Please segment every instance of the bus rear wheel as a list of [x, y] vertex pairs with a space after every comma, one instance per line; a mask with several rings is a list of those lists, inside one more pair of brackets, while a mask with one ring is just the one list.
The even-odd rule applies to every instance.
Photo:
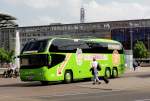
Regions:
[[106, 68], [105, 71], [105, 76], [106, 78], [110, 78], [111, 77], [111, 73], [110, 68]]
[[67, 83], [71, 83], [73, 80], [73, 76], [71, 71], [66, 71], [64, 75], [64, 82]]
[[113, 78], [117, 78], [118, 76], [118, 72], [117, 68], [113, 68], [112, 72], [112, 76]]

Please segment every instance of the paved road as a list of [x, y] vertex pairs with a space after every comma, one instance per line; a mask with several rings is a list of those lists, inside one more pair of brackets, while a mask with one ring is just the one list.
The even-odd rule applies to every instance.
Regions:
[[38, 82], [21, 82], [18, 77], [17, 79], [13, 78], [6, 78], [8, 79], [1, 78], [0, 81], [0, 101], [10, 101], [8, 100], [15, 101], [89, 101], [93, 100], [98, 101], [125, 101], [150, 101], [150, 67], [141, 68], [138, 70], [134, 72], [131, 70], [127, 70], [126, 74], [119, 78], [115, 79], [110, 79], [110, 83], [106, 84], [102, 81], [102, 85], [92, 85], [92, 82], [78, 82], [70, 84], [52, 84], [47, 86], [43, 86]]

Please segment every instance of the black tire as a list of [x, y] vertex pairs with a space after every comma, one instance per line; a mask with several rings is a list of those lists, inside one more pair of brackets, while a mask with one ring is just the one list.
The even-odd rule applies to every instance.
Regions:
[[105, 71], [105, 78], [110, 78], [111, 77], [111, 73], [110, 68], [106, 68]]
[[117, 78], [118, 76], [118, 72], [117, 68], [113, 68], [112, 72], [112, 76], [113, 78]]
[[66, 71], [64, 75], [64, 81], [65, 83], [69, 83], [73, 82], [73, 75], [71, 71]]
[[48, 81], [40, 81], [42, 85], [48, 85]]

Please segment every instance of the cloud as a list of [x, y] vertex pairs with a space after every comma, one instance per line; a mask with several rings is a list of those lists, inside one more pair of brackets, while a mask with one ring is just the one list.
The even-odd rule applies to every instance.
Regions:
[[[100, 0], [3, 0], [3, 2], [5, 2], [10, 5], [15, 5], [16, 9], [15, 8], [14, 13], [18, 16], [15, 16], [19, 19], [18, 23], [22, 25], [35, 25], [48, 24], [57, 22], [62, 23], [78, 23], [80, 20], [80, 8], [83, 6], [85, 9], [85, 21], [88, 22], [95, 22], [106, 21], [121, 20], [136, 19], [140, 19], [149, 18], [150, 16], [150, 5], [149, 7], [150, 1], [148, 0]], [[6, 9], [9, 9], [13, 16], [13, 11], [11, 8], [10, 10], [8, 5], [7, 4], [8, 8]]]
[[59, 1], [57, 0], [24, 0], [24, 3], [30, 7], [32, 7], [36, 9], [41, 9], [46, 8], [50, 7], [48, 8], [58, 7], [59, 5]]
[[52, 17], [46, 16], [40, 16], [36, 17], [38, 18], [34, 21], [37, 22], [36, 20], [37, 20], [38, 20], [38, 22], [37, 24], [41, 23], [42, 24], [46, 24], [57, 23], [61, 22], [61, 19], [57, 19]]
[[[49, 6], [51, 5], [47, 6], [46, 5], [44, 6], [39, 6], [37, 2], [36, 5], [37, 6], [30, 5], [31, 8], [35, 10], [34, 11], [33, 15], [29, 14], [31, 15], [28, 15], [34, 17], [34, 20], [32, 17], [32, 25], [38, 24], [37, 25], [41, 24], [45, 24], [56, 23], [54, 22], [59, 23], [66, 23], [79, 22], [80, 16], [80, 12], [81, 2], [83, 1], [79, 0], [60, 0], [58, 4], [61, 6], [58, 7], [53, 5], [53, 7]], [[30, 4], [34, 4], [30, 2], [30, 3], [28, 1], [28, 4], [25, 4], [29, 6], [29, 4]], [[47, 0], [50, 1], [55, 1], [53, 0]], [[32, 2], [35, 0], [31, 0]], [[47, 2], [46, 4], [48, 4]], [[26, 21], [25, 23], [27, 23]], [[39, 9], [36, 9], [37, 8]]]
[[8, 4], [17, 5], [19, 1], [20, 0], [1, 0], [4, 2]]
[[32, 26], [43, 25], [47, 25], [55, 23], [64, 23], [64, 20], [60, 18], [57, 18], [53, 17], [55, 18], [48, 16], [39, 16], [35, 17], [35, 18], [31, 20], [27, 20], [25, 23], [23, 20], [20, 20], [20, 22], [16, 21], [19, 23], [21, 24], [18, 26]]
[[105, 4], [100, 4], [95, 1], [96, 0], [90, 0], [92, 1], [87, 4], [85, 4], [85, 7], [87, 11], [86, 13], [86, 17], [87, 21], [105, 21], [110, 20], [108, 21], [113, 20], [120, 20], [135, 19], [139, 19], [146, 18], [150, 17], [150, 14], [147, 12], [150, 12], [150, 7], [143, 4], [138, 3], [134, 2], [130, 3], [126, 2], [127, 3], [117, 2], [113, 2]]
[[27, 6], [31, 8], [38, 9], [50, 8], [54, 7], [58, 7], [59, 5], [59, 0], [5, 0], [6, 3], [14, 5], [18, 5]]

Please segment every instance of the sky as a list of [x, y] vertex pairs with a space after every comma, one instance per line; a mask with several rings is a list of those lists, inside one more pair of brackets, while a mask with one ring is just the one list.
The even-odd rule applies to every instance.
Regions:
[[27, 26], [44, 25], [48, 25], [52, 23], [62, 23], [66, 24], [73, 23], [79, 23], [80, 21], [80, 8], [84, 6], [85, 12], [85, 22], [94, 22], [111, 21], [122, 20], [141, 19], [146, 19], [150, 18], [150, 0], [0, 0], [0, 13], [10, 14], [11, 15], [17, 18], [16, 23], [20, 26]]

